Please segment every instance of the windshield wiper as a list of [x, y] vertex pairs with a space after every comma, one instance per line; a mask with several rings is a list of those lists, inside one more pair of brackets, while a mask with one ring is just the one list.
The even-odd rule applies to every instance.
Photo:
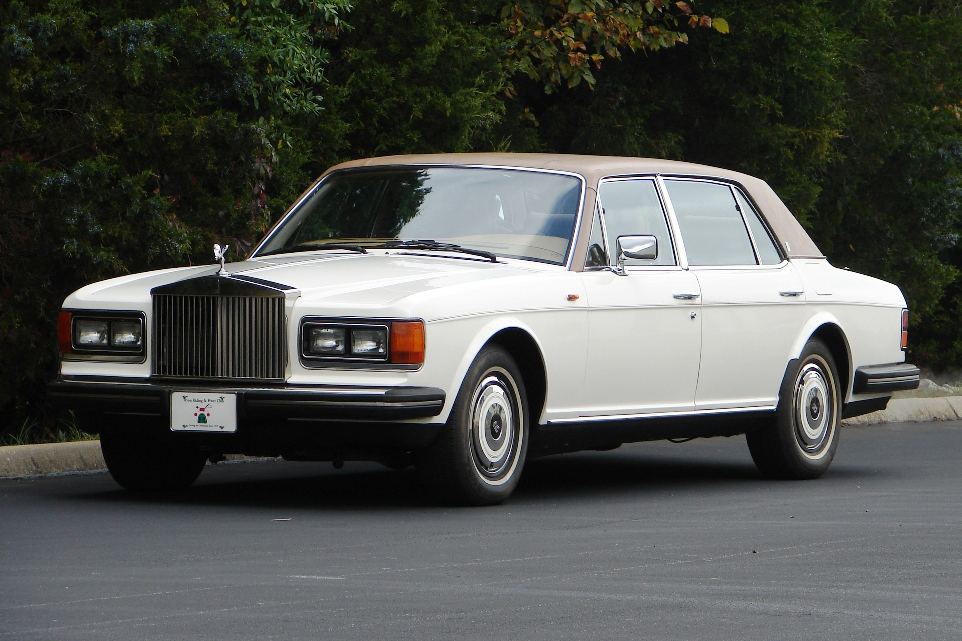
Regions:
[[287, 253], [291, 253], [322, 250], [346, 250], [364, 254], [368, 253], [366, 249], [357, 245], [333, 243], [302, 243], [289, 247], [285, 247], [261, 253], [257, 256], [266, 256]]
[[447, 251], [467, 254], [485, 258], [493, 262], [497, 262], [497, 258], [495, 254], [487, 251], [468, 248], [452, 243], [440, 242], [428, 239], [421, 239], [417, 240], [401, 240], [389, 241], [374, 247], [379, 248], [392, 248], [415, 249], [433, 251]]

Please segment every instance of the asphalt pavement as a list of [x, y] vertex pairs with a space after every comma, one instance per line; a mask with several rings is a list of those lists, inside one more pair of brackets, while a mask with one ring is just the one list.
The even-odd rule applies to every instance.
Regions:
[[846, 427], [831, 470], [814, 482], [774, 482], [759, 478], [742, 437], [703, 439], [683, 444], [662, 442], [628, 445], [611, 452], [562, 455], [529, 462], [516, 494], [503, 506], [472, 509], [436, 508], [419, 492], [414, 473], [349, 463], [339, 472], [327, 464], [267, 462], [221, 464], [207, 468], [192, 491], [176, 496], [141, 498], [120, 490], [106, 473], [90, 473], [0, 480], [0, 640], [222, 639], [226, 640], [427, 639], [757, 639], [768, 641], [811, 639], [962, 639], [962, 421]]

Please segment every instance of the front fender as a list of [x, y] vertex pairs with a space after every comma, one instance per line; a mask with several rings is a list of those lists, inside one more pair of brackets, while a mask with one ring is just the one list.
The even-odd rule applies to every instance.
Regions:
[[[469, 368], [483, 348], [499, 333], [506, 330], [519, 330], [525, 333], [532, 339], [541, 355], [543, 362], [545, 351], [544, 347], [535, 330], [520, 318], [509, 316], [500, 317], [487, 319], [475, 332], [463, 353], [454, 371], [453, 377], [445, 388], [449, 390], [446, 402], [446, 406], [442, 415], [446, 419], [454, 402]], [[542, 416], [538, 416], [538, 421], [540, 424]], [[548, 385], [547, 379], [544, 385]]]

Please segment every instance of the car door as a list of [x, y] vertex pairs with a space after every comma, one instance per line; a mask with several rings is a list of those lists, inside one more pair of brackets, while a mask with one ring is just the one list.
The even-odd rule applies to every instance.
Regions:
[[695, 409], [702, 410], [774, 406], [792, 345], [804, 320], [805, 311], [803, 286], [794, 266], [782, 257], [768, 230], [754, 208], [738, 187], [727, 183], [696, 179], [665, 179], [664, 183], [683, 240], [689, 269], [697, 278], [702, 296], [702, 339], [700, 371], [695, 398]]
[[[586, 269], [582, 274], [588, 307], [588, 347], [582, 416], [630, 415], [689, 411], [693, 409], [698, 372], [701, 337], [700, 294], [697, 280], [694, 275], [680, 267], [672, 240], [672, 233], [658, 186], [652, 177], [603, 180], [599, 186], [599, 205], [595, 214]], [[627, 259], [621, 274], [614, 268], [617, 236], [650, 235], [656, 237], [658, 254], [655, 259]]]

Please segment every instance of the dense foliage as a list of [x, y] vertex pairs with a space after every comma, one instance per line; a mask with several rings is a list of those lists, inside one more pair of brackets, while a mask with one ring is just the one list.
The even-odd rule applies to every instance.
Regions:
[[64, 296], [84, 283], [124, 273], [208, 260], [215, 239], [243, 250], [324, 167], [347, 158], [389, 153], [480, 150], [542, 151], [670, 157], [742, 170], [766, 178], [804, 222], [832, 262], [898, 282], [908, 296], [914, 323], [912, 358], [932, 368], [948, 368], [962, 359], [962, 247], [962, 3], [958, 0], [803, 0], [765, 5], [739, 0], [625, 2], [612, 0], [394, 0], [208, 0], [186, 3], [169, 0], [16, 0], [0, 6], [0, 429], [21, 431], [25, 420], [45, 422], [44, 385], [56, 372], [55, 315]]
[[[29, 4], [15, 1], [0, 8], [3, 41], [0, 50], [0, 378], [0, 410], [9, 430], [43, 411], [44, 380], [54, 376], [56, 365], [52, 342], [59, 303], [70, 290], [92, 281], [131, 272], [207, 259], [212, 239], [234, 238], [236, 247], [262, 231], [290, 199], [308, 178], [297, 168], [283, 165], [302, 161], [287, 148], [290, 135], [286, 119], [319, 113], [323, 38], [335, 36], [344, 2], [287, 2], [285, 11], [269, 0], [244, 0], [232, 8], [219, 2], [180, 2], [113, 0], [56, 0]], [[277, 182], [269, 202], [265, 185], [280, 171], [290, 179]]]

